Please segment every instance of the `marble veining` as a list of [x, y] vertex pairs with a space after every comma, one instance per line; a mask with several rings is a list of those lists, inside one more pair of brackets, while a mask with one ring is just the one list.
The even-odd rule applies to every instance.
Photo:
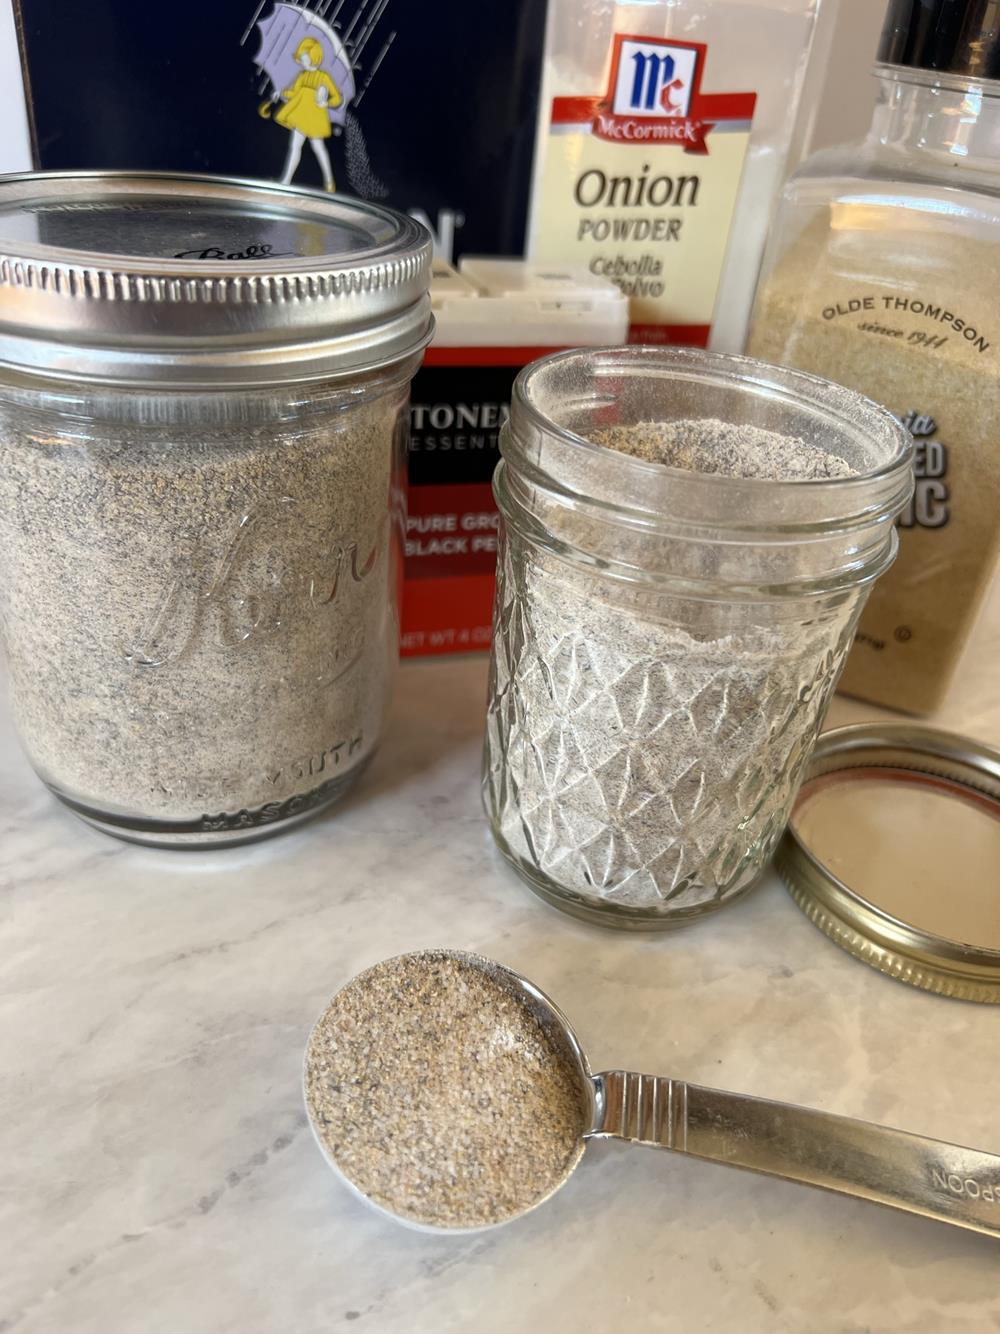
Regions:
[[[499, 861], [479, 810], [478, 772], [486, 683], [482, 659], [406, 665], [387, 742], [360, 788], [341, 809], [268, 845], [211, 853], [163, 853], [117, 844], [79, 824], [41, 790], [21, 757], [5, 714], [0, 725], [0, 1160], [0, 1330], [26, 1334], [365, 1334], [635, 1330], [932, 1334], [1000, 1329], [998, 1243], [845, 1199], [630, 1145], [593, 1144], [567, 1188], [527, 1220], [490, 1234], [449, 1239], [403, 1231], [357, 1203], [330, 1174], [305, 1128], [300, 1089], [301, 1058], [309, 1027], [332, 992], [362, 966], [391, 953], [435, 944], [477, 949], [528, 973], [569, 1012], [596, 1069], [621, 1066], [814, 1105], [1000, 1151], [995, 1109], [1000, 1098], [1000, 1012], [912, 991], [853, 961], [812, 928], [770, 874], [757, 892], [717, 917], [663, 938], [623, 935], [580, 924], [540, 904]], [[1000, 616], [992, 617], [989, 657], [985, 637], [944, 720], [997, 743], [1000, 722], [996, 671]], [[871, 711], [838, 699], [832, 720], [846, 722]]]

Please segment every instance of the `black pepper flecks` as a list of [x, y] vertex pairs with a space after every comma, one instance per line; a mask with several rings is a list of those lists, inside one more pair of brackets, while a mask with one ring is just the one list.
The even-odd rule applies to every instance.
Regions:
[[385, 960], [355, 978], [336, 995], [312, 1033], [306, 1056], [306, 1100], [315, 1129], [339, 1169], [364, 1194], [384, 1208], [414, 1223], [445, 1228], [481, 1227], [503, 1222], [531, 1207], [560, 1184], [580, 1154], [587, 1113], [579, 1069], [559, 1033], [549, 1030], [501, 967], [473, 956], [436, 949]]

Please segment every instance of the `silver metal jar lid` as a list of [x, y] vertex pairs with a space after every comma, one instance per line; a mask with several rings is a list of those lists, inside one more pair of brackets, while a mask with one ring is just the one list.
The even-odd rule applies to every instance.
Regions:
[[863, 724], [829, 731], [818, 741], [775, 863], [794, 899], [814, 924], [854, 956], [910, 985], [961, 999], [1000, 1003], [1000, 751], [958, 735], [908, 724], [880, 725]]
[[287, 382], [375, 369], [422, 349], [433, 332], [428, 289], [432, 246], [426, 229], [409, 217], [367, 202], [262, 182], [168, 174], [66, 172], [0, 176], [0, 364], [33, 374], [116, 383], [215, 385]]

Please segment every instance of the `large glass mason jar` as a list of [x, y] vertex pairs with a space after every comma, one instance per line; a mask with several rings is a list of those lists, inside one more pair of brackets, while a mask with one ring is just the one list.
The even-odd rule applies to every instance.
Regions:
[[41, 778], [75, 813], [108, 832], [146, 843], [199, 846], [243, 841], [285, 828], [333, 802], [358, 777], [378, 742], [397, 653], [397, 610], [409, 383], [429, 334], [429, 237], [417, 224], [386, 209], [297, 190], [208, 178], [74, 174], [5, 178], [0, 184], [0, 617], [13, 712], [25, 750]]
[[[913, 489], [909, 435], [889, 413], [859, 395], [812, 376], [722, 354], [633, 347], [559, 354], [532, 364], [517, 379], [495, 484], [502, 524], [484, 771], [485, 805], [499, 848], [534, 889], [563, 909], [619, 926], [668, 927], [713, 910], [751, 887], [764, 868], [782, 831], [869, 589], [896, 553], [894, 519]], [[594, 433], [638, 423], [699, 421], [774, 432], [791, 439], [794, 449], [836, 456], [845, 475], [815, 480], [770, 480], [699, 472], [634, 457], [593, 442]]]

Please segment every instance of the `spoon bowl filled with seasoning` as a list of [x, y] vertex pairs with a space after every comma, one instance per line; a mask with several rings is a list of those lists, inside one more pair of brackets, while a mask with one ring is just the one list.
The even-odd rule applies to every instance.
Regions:
[[493, 1226], [513, 1219], [542, 1203], [564, 1183], [580, 1159], [594, 1114], [594, 1094], [586, 1059], [567, 1021], [544, 994], [511, 970], [478, 955], [434, 949], [388, 959], [363, 972], [336, 995], [312, 1032], [305, 1061], [305, 1094], [310, 1123], [327, 1161], [365, 1200], [402, 1221], [418, 1227], [454, 1231]]
[[357, 976], [336, 994], [312, 1030], [305, 1057], [304, 1090], [310, 1124], [326, 1161], [361, 1199], [400, 1222], [423, 1230], [458, 1233], [488, 1229], [517, 1219], [549, 1199], [572, 1174], [591, 1138], [612, 1138], [673, 1150], [857, 1197], [999, 1237], [994, 1195], [1000, 1188], [1000, 1156], [818, 1111], [622, 1070], [591, 1074], [585, 1053], [563, 1013], [539, 988], [518, 973], [483, 956], [436, 948], [385, 959]]

